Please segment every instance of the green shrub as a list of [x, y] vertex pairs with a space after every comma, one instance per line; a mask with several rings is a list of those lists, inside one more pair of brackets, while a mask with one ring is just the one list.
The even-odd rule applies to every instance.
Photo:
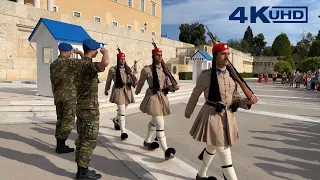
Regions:
[[245, 73], [239, 73], [242, 78], [249, 78], [258, 77], [258, 74], [256, 73], [249, 73], [243, 72]]
[[179, 80], [192, 80], [192, 72], [179, 72]]

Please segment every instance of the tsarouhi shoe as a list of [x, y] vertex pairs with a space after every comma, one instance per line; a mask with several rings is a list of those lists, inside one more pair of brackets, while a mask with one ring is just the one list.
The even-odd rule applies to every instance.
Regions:
[[214, 176], [206, 177], [200, 177], [197, 173], [196, 180], [217, 180]]
[[168, 160], [174, 158], [174, 156], [176, 152], [174, 148], [168, 148], [165, 152], [165, 160]]
[[159, 148], [159, 144], [157, 142], [147, 143], [144, 141], [144, 147], [148, 148], [148, 150], [153, 150]]
[[120, 130], [119, 120], [115, 118], [113, 120], [115, 130]]

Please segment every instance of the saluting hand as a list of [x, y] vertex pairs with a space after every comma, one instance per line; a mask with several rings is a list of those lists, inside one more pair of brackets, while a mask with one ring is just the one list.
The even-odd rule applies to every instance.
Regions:
[[108, 53], [108, 51], [105, 47], [101, 47], [100, 50], [101, 53], [103, 54]]

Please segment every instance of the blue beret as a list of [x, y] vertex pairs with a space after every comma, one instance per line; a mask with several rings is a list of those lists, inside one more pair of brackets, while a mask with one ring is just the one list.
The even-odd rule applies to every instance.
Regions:
[[92, 39], [85, 39], [83, 42], [83, 47], [85, 47], [89, 49], [90, 50], [96, 50], [100, 48], [100, 43], [99, 43]]
[[60, 43], [58, 47], [60, 49], [58, 50], [67, 51], [71, 51], [73, 49], [72, 45], [71, 45], [67, 43], [63, 42], [61, 43]]

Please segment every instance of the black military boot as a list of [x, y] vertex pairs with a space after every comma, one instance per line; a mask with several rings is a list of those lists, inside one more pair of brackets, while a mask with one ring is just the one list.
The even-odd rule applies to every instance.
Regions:
[[74, 148], [70, 148], [70, 147], [65, 145], [65, 140], [62, 140], [57, 138], [57, 143], [56, 150], [55, 152], [59, 154], [66, 153], [74, 152]]
[[87, 179], [91, 180], [90, 179], [94, 180], [99, 179], [102, 177], [101, 174], [97, 174], [94, 170], [89, 170], [88, 168], [84, 168], [80, 166], [78, 166], [78, 171], [76, 177], [77, 180], [89, 180]]

